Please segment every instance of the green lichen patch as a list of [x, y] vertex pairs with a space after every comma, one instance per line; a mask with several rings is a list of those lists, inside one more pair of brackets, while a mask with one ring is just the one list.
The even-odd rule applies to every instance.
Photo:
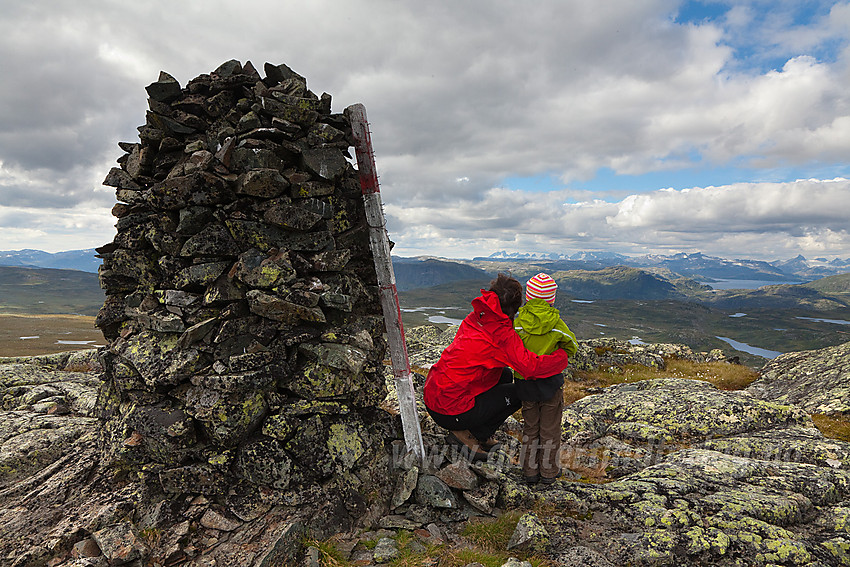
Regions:
[[625, 441], [644, 443], [667, 444], [672, 444], [674, 439], [670, 432], [663, 428], [639, 422], [621, 422], [614, 424], [608, 428], [607, 433]]
[[850, 565], [850, 538], [841, 536], [841, 537], [831, 538], [821, 543], [821, 546], [837, 561], [839, 565]]
[[731, 510], [724, 510], [716, 514], [707, 516], [705, 520], [707, 525], [722, 530], [731, 538], [736, 541], [754, 543], [761, 543], [764, 539], [785, 540], [792, 540], [796, 537], [791, 531], [758, 519], [743, 515], [739, 515]]
[[294, 435], [302, 421], [296, 417], [283, 413], [268, 416], [263, 424], [262, 429], [263, 434], [281, 441], [287, 441]]
[[765, 540], [759, 547], [755, 557], [757, 561], [761, 561], [769, 563], [800, 565], [806, 565], [812, 560], [812, 556], [804, 543], [788, 539]]
[[507, 544], [507, 549], [519, 548], [538, 553], [544, 552], [550, 540], [550, 536], [537, 514], [530, 512], [522, 515], [517, 522], [514, 532]]
[[185, 389], [182, 397], [185, 405], [185, 411], [201, 423], [208, 436], [217, 444], [226, 447], [234, 444], [254, 430], [266, 415], [268, 408], [263, 392], [229, 393], [193, 386]]
[[331, 457], [337, 465], [344, 469], [349, 469], [353, 468], [356, 462], [362, 457], [366, 450], [366, 442], [364, 439], [364, 431], [359, 427], [354, 427], [341, 423], [330, 425], [327, 443], [327, 448]]
[[828, 531], [844, 535], [850, 536], [850, 507], [844, 506], [838, 506], [827, 509], [824, 509], [822, 515], [817, 519], [817, 524]]
[[120, 339], [110, 348], [140, 373], [146, 384], [152, 387], [160, 385], [176, 384], [188, 378], [202, 368], [203, 362], [200, 352], [195, 348], [178, 348], [179, 339], [180, 335], [175, 333], [164, 333], [147, 330], [139, 333], [126, 340]]
[[699, 526], [694, 526], [682, 533], [682, 544], [688, 554], [693, 555], [709, 552], [715, 555], [721, 556], [725, 554], [729, 548], [731, 540], [727, 534], [716, 528], [703, 528]]
[[761, 488], [751, 485], [741, 489], [721, 490], [702, 499], [702, 503], [708, 510], [717, 509], [723, 510], [735, 515], [744, 515], [765, 521], [775, 525], [790, 525], [799, 521], [812, 506], [811, 501], [801, 495], [789, 492]]
[[632, 544], [632, 552], [638, 557], [650, 564], [664, 564], [670, 562], [674, 559], [674, 555], [675, 549], [679, 542], [679, 537], [675, 532], [662, 529], [647, 530], [639, 535], [637, 541]]
[[[301, 370], [286, 382], [285, 387], [291, 390], [300, 397], [310, 400], [337, 398], [351, 398], [362, 393], [369, 397], [375, 388], [374, 377], [367, 373], [367, 358], [365, 352], [351, 345], [334, 343], [323, 343], [318, 345], [302, 345], [301, 350], [307, 359]], [[383, 394], [375, 390], [374, 395]]]

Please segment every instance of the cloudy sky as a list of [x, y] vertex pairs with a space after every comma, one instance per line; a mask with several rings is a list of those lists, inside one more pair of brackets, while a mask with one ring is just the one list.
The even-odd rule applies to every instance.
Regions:
[[0, 44], [0, 251], [30, 248], [55, 251], [95, 247], [112, 240], [114, 192], [100, 184], [121, 153], [117, 141], [135, 141], [146, 111], [145, 87], [166, 70], [182, 84], [228, 60], [285, 63], [305, 77], [313, 93], [332, 93], [334, 112], [360, 101], [367, 107], [391, 238], [397, 255], [478, 256], [497, 251], [570, 253], [599, 249], [631, 254], [701, 251], [718, 256], [765, 259], [850, 257], [850, 2], [760, 0], [684, 2], [672, 0], [540, 0], [533, 2], [486, 0], [407, 2], [394, 0], [224, 1], [3, 0]]

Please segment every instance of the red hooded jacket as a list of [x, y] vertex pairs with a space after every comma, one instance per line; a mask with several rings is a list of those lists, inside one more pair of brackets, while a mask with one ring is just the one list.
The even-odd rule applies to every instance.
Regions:
[[438, 362], [430, 369], [424, 388], [424, 401], [427, 408], [444, 415], [457, 415], [465, 412], [473, 407], [477, 395], [490, 389], [498, 383], [504, 366], [509, 366], [528, 379], [544, 378], [561, 372], [568, 365], [568, 354], [560, 349], [549, 355], [538, 355], [526, 349], [521, 339], [514, 329], [512, 320], [501, 311], [498, 295], [494, 292], [481, 290], [483, 294], [472, 301], [473, 310], [463, 321], [451, 345], [444, 350]]

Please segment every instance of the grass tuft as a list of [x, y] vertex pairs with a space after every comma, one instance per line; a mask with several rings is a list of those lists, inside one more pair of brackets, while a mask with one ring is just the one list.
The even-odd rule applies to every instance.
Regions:
[[[418, 546], [411, 545], [418, 539], [412, 532], [401, 530], [392, 537], [396, 540], [399, 551], [398, 557], [386, 563], [387, 567], [417, 567], [439, 565], [439, 567], [464, 567], [472, 563], [479, 563], [487, 567], [500, 567], [511, 557], [519, 557], [530, 562], [533, 567], [553, 567], [544, 559], [519, 551], [506, 552], [505, 548], [512, 534], [521, 512], [512, 512], [498, 519], [479, 520], [467, 526], [464, 531], [468, 544], [462, 547], [445, 544]], [[324, 567], [352, 567], [353, 563], [343, 558], [342, 554], [337, 550], [333, 537], [323, 541], [308, 538], [304, 542], [304, 547], [316, 547], [319, 551], [319, 566]], [[377, 540], [361, 540], [360, 544], [369, 549], [373, 549]]]
[[665, 371], [636, 364], [602, 370], [588, 371], [574, 371], [573, 381], [567, 381], [564, 386], [564, 400], [567, 405], [592, 393], [597, 389], [619, 384], [662, 378], [679, 378], [708, 381], [721, 390], [739, 390], [745, 388], [760, 376], [757, 372], [746, 366], [721, 362], [711, 362], [701, 363], [677, 359], [667, 359]]
[[838, 415], [813, 414], [811, 417], [815, 425], [822, 434], [827, 437], [843, 441], [850, 442], [850, 416]]
[[319, 549], [319, 564], [323, 567], [349, 567], [353, 564], [344, 558], [342, 553], [336, 547], [332, 539], [321, 541], [313, 539], [308, 539], [304, 541], [304, 548], [313, 547]]
[[522, 513], [519, 511], [510, 511], [495, 519], [488, 519], [476, 521], [469, 521], [460, 534], [477, 545], [489, 550], [495, 551], [505, 549], [516, 527], [518, 521]]

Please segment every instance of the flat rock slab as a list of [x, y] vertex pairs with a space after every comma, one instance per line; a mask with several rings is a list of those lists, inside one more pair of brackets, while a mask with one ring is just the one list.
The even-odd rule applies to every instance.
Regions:
[[[617, 564], [650, 565], [733, 565], [759, 556], [765, 564], [806, 565], [820, 559], [826, 565], [842, 565], [840, 541], [848, 536], [845, 522], [850, 491], [850, 460], [845, 458], [838, 467], [825, 467], [801, 462], [757, 459], [703, 449], [686, 449], [670, 454], [661, 462], [613, 482], [602, 485], [560, 482], [544, 496], [550, 502], [579, 502], [609, 518], [617, 518], [594, 543], [608, 550], [607, 557]], [[774, 443], [782, 447], [787, 437], [779, 434]], [[845, 454], [850, 447], [849, 443], [835, 442]]]
[[759, 400], [739, 392], [721, 391], [708, 382], [683, 379], [657, 379], [608, 387], [600, 394], [584, 397], [564, 409], [562, 426], [563, 446], [561, 456], [561, 466], [587, 477], [608, 479], [621, 477], [656, 463], [665, 455], [684, 447], [710, 439], [718, 439], [780, 428], [813, 426], [809, 417], [801, 408]]
[[686, 380], [664, 379], [607, 387], [603, 393], [578, 400], [564, 411], [564, 463], [584, 473], [595, 467], [598, 476], [617, 479], [604, 484], [560, 481], [537, 497], [594, 519], [594, 533], [604, 534], [579, 541], [559, 522], [544, 518], [546, 528], [560, 546], [574, 541], [605, 551], [604, 555], [615, 564], [650, 565], [722, 565], [749, 564], [755, 558], [762, 564], [801, 565], [846, 565], [848, 536], [846, 520], [850, 503], [850, 443], [823, 437], [802, 408], [758, 399], [746, 393], [720, 391], [709, 383]]
[[27, 361], [0, 364], [0, 490], [5, 488], [71, 454], [78, 443], [94, 439], [99, 427], [98, 421], [92, 417], [100, 380], [97, 374], [57, 370], [57, 365], [65, 366], [69, 358], [65, 355], [46, 358], [34, 358]]
[[749, 386], [746, 392], [757, 398], [787, 404], [795, 404], [814, 414], [833, 414], [850, 413], [850, 341], [841, 345], [818, 350], [787, 353], [777, 357], [764, 366], [761, 372], [761, 378]]
[[99, 374], [87, 372], [73, 372], [60, 370], [54, 367], [19, 362], [0, 364], [0, 408], [9, 410], [18, 409], [50, 411], [49, 401], [64, 405], [70, 412], [90, 417], [94, 409], [98, 389], [101, 383]]
[[811, 424], [807, 414], [800, 408], [759, 400], [738, 392], [721, 391], [708, 382], [667, 378], [606, 387], [603, 393], [585, 397], [571, 404], [564, 412], [564, 436], [567, 441], [573, 436], [601, 436], [614, 434], [624, 441], [652, 442], [670, 438], [675, 441], [701, 440], [708, 437], [727, 436], [776, 428]]
[[37, 414], [26, 411], [0, 411], [0, 490], [5, 488], [62, 458], [73, 453], [75, 444], [86, 439], [93, 440], [99, 427], [98, 421], [94, 418]]
[[850, 469], [850, 444], [823, 436], [821, 432], [815, 428], [795, 427], [707, 440], [697, 446], [698, 447], [722, 452], [727, 454], [769, 461], [790, 461], [815, 465], [828, 468]]

